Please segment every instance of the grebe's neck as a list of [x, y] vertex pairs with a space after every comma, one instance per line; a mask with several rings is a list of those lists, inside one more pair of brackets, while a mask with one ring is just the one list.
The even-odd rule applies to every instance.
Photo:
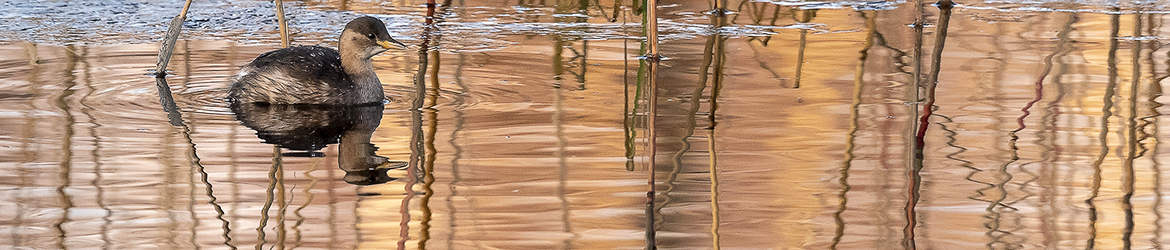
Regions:
[[372, 58], [364, 58], [357, 52], [361, 49], [352, 48], [352, 46], [347, 46], [343, 43], [339, 48], [339, 51], [341, 63], [346, 73], [352, 77], [358, 77], [373, 74]]
[[342, 66], [354, 84], [349, 101], [356, 103], [371, 103], [383, 101], [384, 97], [383, 88], [378, 77], [375, 73], [372, 64], [372, 57], [387, 50], [363, 37], [357, 33], [347, 29], [343, 32], [339, 43], [338, 50]]

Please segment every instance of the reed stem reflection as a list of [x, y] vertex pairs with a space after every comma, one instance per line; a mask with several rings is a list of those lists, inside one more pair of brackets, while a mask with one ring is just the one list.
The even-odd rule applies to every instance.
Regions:
[[[423, 196], [419, 200], [419, 206], [423, 216], [420, 220], [420, 236], [418, 244], [419, 249], [426, 249], [425, 245], [430, 238], [430, 223], [433, 213], [430, 207], [430, 201], [434, 194], [433, 186], [435, 182], [434, 171], [437, 151], [435, 147], [435, 136], [437, 132], [438, 121], [437, 116], [438, 110], [435, 109], [440, 92], [440, 87], [438, 78], [441, 62], [440, 52], [436, 50], [429, 51], [431, 58], [430, 63], [432, 63], [429, 75], [430, 86], [426, 96], [426, 106], [421, 109], [426, 115], [426, 125], [424, 139], [423, 143], [425, 147], [422, 166]], [[434, 38], [436, 42], [441, 39], [441, 35], [435, 35]]]
[[[995, 247], [1005, 244], [1005, 238], [1012, 233], [1004, 227], [1005, 214], [1010, 213], [1013, 208], [1005, 203], [1008, 197], [1007, 187], [1014, 177], [1010, 172], [1008, 164], [995, 164], [993, 168], [983, 169], [970, 173], [969, 178], [980, 172], [986, 171], [990, 175], [986, 181], [972, 181], [978, 183], [987, 185], [975, 190], [977, 194], [968, 198], [986, 203], [984, 207], [983, 223], [985, 242], [984, 247]], [[991, 78], [983, 87], [991, 98], [1004, 98], [1009, 94], [1005, 93], [1006, 72], [1014, 58], [1009, 54], [1000, 54], [994, 51], [1008, 51], [1007, 32], [1012, 30], [1006, 25], [996, 23], [994, 35], [989, 38], [989, 42], [994, 46], [994, 50], [987, 53], [989, 57], [993, 58], [994, 68]], [[995, 126], [1002, 126], [1009, 123], [1008, 118], [1015, 115], [1009, 106], [1002, 103], [990, 103], [996, 110], [992, 116]], [[1009, 155], [1014, 153], [1008, 144], [1002, 147], [1000, 143], [994, 143], [994, 151]], [[997, 133], [993, 141], [1010, 141], [1010, 135], [1005, 133]]]
[[426, 78], [429, 65], [429, 55], [433, 33], [437, 28], [435, 24], [435, 5], [428, 5], [427, 10], [423, 35], [418, 54], [418, 67], [414, 79], [414, 95], [411, 105], [410, 129], [411, 133], [410, 145], [411, 153], [407, 170], [408, 178], [404, 187], [405, 196], [398, 210], [401, 215], [399, 239], [397, 243], [398, 249], [406, 249], [405, 243], [410, 239], [409, 223], [411, 219], [409, 208], [409, 203], [415, 196], [414, 186], [420, 180], [426, 152], [424, 144], [423, 126], [423, 109], [427, 94]]
[[[909, 164], [908, 168], [903, 172], [908, 183], [906, 194], [907, 201], [902, 208], [903, 219], [906, 223], [901, 230], [902, 237], [901, 242], [903, 249], [914, 249], [913, 240], [913, 231], [917, 224], [916, 219], [917, 215], [913, 207], [916, 203], [915, 191], [917, 187], [916, 169], [919, 161], [917, 153], [919, 144], [917, 138], [919, 126], [925, 126], [918, 120], [929, 117], [922, 114], [917, 105], [907, 105], [908, 124], [902, 138], [905, 142], [905, 158]], [[926, 16], [923, 0], [916, 0], [914, 3], [916, 16], [915, 21], [912, 25], [914, 29], [914, 42], [911, 48], [913, 61], [911, 74], [912, 78], [905, 87], [903, 100], [909, 103], [918, 103], [924, 101], [922, 97], [922, 89], [925, 85], [923, 75], [922, 66], [924, 62], [923, 57], [923, 42], [925, 34]], [[932, 105], [921, 105], [926, 109], [930, 109]]]
[[269, 171], [268, 176], [269, 183], [265, 192], [265, 202], [260, 212], [260, 220], [257, 227], [257, 243], [254, 249], [258, 250], [262, 250], [267, 241], [265, 228], [269, 220], [269, 211], [274, 199], [274, 191], [278, 182], [278, 178], [283, 178], [283, 176], [278, 174], [278, 169], [282, 168], [281, 151], [280, 146], [273, 146], [272, 166]]
[[86, 92], [79, 102], [83, 107], [81, 112], [91, 124], [87, 129], [88, 134], [93, 136], [90, 155], [94, 165], [93, 169], [94, 177], [89, 183], [95, 190], [95, 200], [98, 207], [104, 213], [101, 218], [102, 222], [99, 231], [103, 249], [109, 249], [111, 242], [109, 228], [113, 221], [111, 218], [114, 212], [107, 203], [105, 194], [106, 192], [103, 182], [104, 178], [104, 164], [103, 157], [101, 152], [105, 149], [102, 145], [103, 138], [97, 132], [102, 125], [95, 122], [97, 119], [93, 112], [97, 111], [94, 107], [88, 104], [85, 100], [89, 100], [98, 91], [94, 86], [92, 67], [87, 59], [89, 54], [89, 47], [82, 47], [77, 50], [83, 66], [83, 70]]
[[[132, 110], [145, 104], [156, 105], [139, 80], [125, 82], [119, 77], [156, 66], [137, 59], [159, 48], [152, 45], [55, 46], [11, 44], [0, 48], [12, 51], [0, 78], [8, 88], [0, 96], [7, 110], [8, 181], [9, 235], [2, 237], [17, 247], [51, 246], [120, 248], [126, 241], [168, 247], [253, 248], [259, 238], [262, 248], [387, 247], [398, 239], [398, 212], [404, 213], [403, 248], [507, 247], [535, 242], [544, 248], [657, 244], [656, 238], [612, 236], [621, 230], [649, 231], [671, 247], [750, 247], [745, 239], [784, 230], [782, 239], [756, 245], [841, 249], [900, 245], [904, 239], [923, 249], [963, 244], [994, 248], [1041, 246], [1051, 248], [1156, 248], [1166, 245], [1158, 135], [1167, 47], [1160, 39], [1165, 15], [1153, 10], [1122, 7], [1115, 22], [1122, 33], [1107, 37], [1110, 9], [1093, 5], [1042, 3], [1059, 11], [1020, 8], [997, 12], [979, 7], [954, 9], [946, 42], [945, 63], [931, 64], [938, 11], [925, 2], [921, 59], [912, 54], [914, 1], [837, 9], [820, 6], [744, 1], [724, 26], [714, 9], [729, 6], [721, 2], [683, 2], [663, 9], [661, 53], [675, 58], [655, 65], [649, 60], [633, 62], [621, 73], [619, 43], [638, 31], [600, 22], [594, 1], [549, 1], [533, 6], [453, 6], [461, 22], [430, 28], [425, 55], [400, 57], [378, 65], [387, 79], [409, 78], [421, 66], [422, 96], [400, 88], [405, 103], [391, 103], [382, 124], [392, 128], [401, 121], [403, 133], [377, 132], [374, 142], [392, 142], [412, 132], [412, 188], [348, 186], [332, 158], [296, 159], [333, 153], [338, 149], [298, 150], [263, 145], [215, 99], [242, 53], [265, 47], [220, 41], [177, 41], [168, 81], [177, 85], [159, 84], [162, 109]], [[595, 83], [629, 76], [622, 124], [627, 152], [618, 152], [617, 131], [607, 131], [606, 123], [616, 123], [617, 86]], [[422, 13], [402, 3], [350, 3], [358, 13], [384, 7]], [[523, 60], [540, 51], [555, 51], [554, 68], [564, 79], [548, 80], [549, 59]], [[629, 153], [630, 173], [611, 168], [614, 154]], [[490, 146], [529, 141], [535, 150], [520, 153]], [[809, 63], [800, 69], [801, 89], [790, 89], [795, 60]], [[663, 167], [647, 160], [650, 149], [668, 151]], [[523, 241], [490, 241], [487, 237], [521, 232]], [[801, 27], [807, 28], [805, 58], [798, 60]], [[786, 198], [809, 193], [824, 203], [805, 203]], [[540, 217], [517, 216], [511, 208], [526, 205]], [[789, 237], [790, 227], [809, 227], [808, 238]], [[543, 188], [541, 193], [506, 194], [512, 187]], [[1106, 66], [1108, 39], [1118, 40], [1112, 62]], [[310, 1], [305, 6], [336, 9], [337, 2]], [[391, 28], [419, 34], [422, 26], [398, 24]], [[466, 31], [481, 21], [498, 33]], [[196, 145], [206, 169], [190, 164]], [[815, 9], [818, 16], [799, 24], [805, 9]], [[589, 92], [578, 92], [574, 82], [591, 81]], [[537, 69], [525, 75], [510, 75], [514, 67]], [[125, 234], [145, 227], [157, 230], [151, 235]], [[785, 193], [787, 186], [773, 186], [785, 180], [802, 184]], [[528, 129], [519, 140], [509, 123]], [[495, 24], [480, 19], [523, 16]], [[68, 48], [95, 64], [67, 57]], [[773, 211], [788, 213], [770, 217], [750, 214]], [[497, 119], [523, 113], [523, 121]], [[186, 26], [208, 24], [193, 16]], [[94, 78], [82, 80], [82, 64]], [[156, 194], [122, 200], [141, 191]], [[140, 217], [152, 224], [125, 224]], [[931, 81], [932, 66], [943, 70]], [[539, 170], [533, 175], [508, 173]]]
[[1109, 152], [1108, 136], [1109, 130], [1109, 118], [1113, 116], [1114, 100], [1118, 84], [1117, 80], [1118, 76], [1117, 53], [1119, 46], [1118, 38], [1120, 26], [1120, 14], [1110, 14], [1110, 31], [1108, 39], [1107, 62], [1108, 81], [1103, 98], [1102, 113], [1100, 123], [1100, 132], [1097, 138], [1100, 145], [1100, 150], [1098, 156], [1092, 164], [1093, 170], [1093, 177], [1090, 192], [1090, 196], [1084, 201], [1088, 205], [1089, 213], [1089, 219], [1088, 223], [1089, 239], [1086, 240], [1086, 249], [1096, 249], [1098, 230], [1097, 225], [1099, 216], [1096, 201], [1095, 201], [1100, 194], [1100, 190], [1102, 186], [1102, 165]]
[[60, 200], [62, 207], [61, 215], [58, 221], [53, 223], [53, 228], [59, 235], [56, 242], [57, 247], [61, 249], [66, 249], [65, 241], [67, 237], [67, 233], [63, 226], [67, 222], [69, 222], [74, 204], [71, 196], [65, 192], [66, 188], [71, 185], [71, 173], [73, 170], [73, 138], [76, 132], [73, 126], [77, 124], [76, 118], [72, 114], [72, 109], [69, 104], [68, 99], [77, 91], [73, 89], [77, 84], [74, 72], [78, 63], [79, 59], [77, 55], [71, 53], [67, 53], [63, 77], [65, 79], [62, 93], [58, 95], [54, 101], [54, 106], [62, 112], [65, 120], [64, 129], [64, 134], [62, 139], [61, 148], [62, 153], [61, 160], [58, 164], [60, 173], [58, 173], [59, 183], [55, 188], [56, 195]]
[[849, 128], [845, 142], [845, 158], [839, 171], [838, 184], [842, 187], [837, 196], [839, 203], [837, 209], [833, 214], [835, 225], [835, 234], [830, 244], [829, 249], [837, 249], [845, 233], [846, 224], [843, 215], [848, 207], [848, 194], [851, 189], [849, 182], [850, 171], [853, 165], [852, 161], [856, 158], [855, 154], [857, 133], [860, 129], [859, 120], [862, 101], [862, 94], [865, 87], [865, 68], [869, 53], [874, 44], [874, 40], [877, 33], [876, 27], [877, 11], [857, 11], [865, 19], [866, 33], [863, 47], [859, 52], [853, 87], [849, 118]]
[[[285, 217], [288, 206], [288, 201], [285, 183], [285, 176], [283, 162], [279, 157], [280, 148], [274, 148], [274, 155], [278, 155], [278, 160], [276, 161], [279, 166], [275, 167], [276, 183], [275, 187], [277, 191], [276, 195], [271, 197], [270, 200], [275, 198], [277, 205], [276, 224], [275, 228], [276, 234], [276, 241], [275, 246], [279, 249], [284, 249], [287, 234], [286, 219]], [[267, 213], [267, 208], [263, 211]]]
[[[807, 39], [808, 29], [802, 28], [799, 32], [799, 41], [797, 51], [797, 56], [795, 65], [794, 82], [793, 89], [799, 89], [801, 85], [801, 79], [803, 71], [803, 66], [805, 63], [805, 57], [808, 40]], [[800, 11], [801, 15], [797, 15], [797, 8], [792, 8], [792, 17], [799, 23], [809, 23], [816, 15], [816, 9], [806, 9]]]
[[[563, 118], [564, 106], [563, 87], [554, 87], [553, 101], [554, 111], [550, 119], [554, 126], [554, 135], [556, 139], [556, 150], [553, 157], [557, 159], [557, 180], [556, 195], [558, 200], [560, 201], [562, 232], [567, 233], [572, 233], [572, 228], [570, 218], [570, 213], [569, 202], [567, 197], [568, 167], [566, 156], [566, 148], [568, 144], [564, 131], [564, 123]], [[571, 237], [563, 240], [562, 243], [564, 249], [572, 249]], [[560, 55], [556, 55], [555, 60], [560, 61]], [[560, 48], [559, 44], [561, 40], [558, 37], [557, 48]]]
[[[420, 181], [424, 181], [424, 196], [419, 205], [424, 211], [424, 226], [426, 230], [420, 230], [420, 248], [424, 248], [429, 235], [429, 222], [431, 214], [427, 203], [433, 192], [430, 187], [434, 181], [433, 175], [434, 163], [434, 142], [435, 126], [431, 125], [424, 131], [424, 112], [428, 112], [428, 121], [432, 124], [436, 124], [433, 107], [439, 94], [438, 77], [438, 62], [435, 62], [435, 70], [428, 77], [427, 70], [431, 65], [431, 53], [435, 54], [435, 60], [438, 60], [438, 51], [431, 48], [433, 42], [441, 39], [436, 30], [435, 5], [427, 5], [426, 24], [419, 49], [419, 67], [414, 76], [414, 97], [411, 103], [411, 159], [408, 163], [407, 173], [409, 177], [404, 188], [406, 194], [399, 209], [400, 216], [398, 249], [406, 249], [406, 241], [409, 241], [409, 222], [411, 222], [411, 213], [409, 213], [409, 204], [416, 194], [413, 187]], [[434, 84], [431, 93], [427, 91], [427, 79]], [[426, 148], [433, 148], [429, 152]], [[427, 106], [428, 100], [431, 105]]]
[[[445, 200], [448, 212], [448, 229], [450, 230], [445, 242], [449, 249], [454, 249], [455, 241], [458, 229], [457, 210], [454, 204], [454, 197], [460, 195], [457, 188], [462, 180], [462, 176], [460, 171], [461, 167], [460, 162], [464, 156], [464, 148], [457, 142], [465, 128], [465, 113], [462, 108], [451, 109], [454, 116], [453, 121], [454, 127], [449, 135], [448, 143], [452, 149], [452, 156], [450, 160], [451, 176], [451, 181], [448, 185], [448, 195]], [[459, 59], [454, 74], [454, 79], [456, 83], [461, 89], [460, 93], [469, 93], [470, 90], [464, 80], [463, 70], [466, 64], [466, 55], [461, 53], [457, 55]], [[464, 105], [463, 99], [455, 99], [451, 106], [459, 107]]]
[[[735, 15], [731, 20], [725, 22], [736, 23], [736, 19], [740, 16], [748, 16], [751, 20], [751, 24], [758, 25], [777, 26], [777, 22], [780, 20], [781, 6], [775, 4], [754, 2], [747, 0], [743, 0], [737, 7], [740, 13]], [[754, 46], [750, 46], [754, 42], [758, 42], [763, 47], [767, 47], [769, 42], [774, 36], [765, 36], [763, 37], [749, 37], [746, 41], [754, 54], [754, 58], [757, 62], [759, 68], [766, 71], [784, 87], [784, 77], [768, 66], [768, 60], [762, 60], [760, 54], [761, 48]], [[769, 23], [764, 23], [766, 11], [768, 6], [773, 6]], [[720, 10], [711, 11], [716, 15], [721, 15], [725, 16], [731, 13], [728, 9]]]
[[[634, 170], [634, 159], [637, 147], [635, 143], [637, 136], [637, 124], [639, 123], [638, 114], [645, 110], [642, 103], [648, 90], [647, 82], [650, 77], [648, 77], [649, 60], [645, 60], [652, 57], [650, 51], [650, 44], [648, 40], [640, 41], [640, 46], [638, 52], [640, 59], [636, 75], [634, 95], [631, 99], [629, 95], [629, 86], [628, 82], [624, 82], [625, 88], [625, 109], [627, 113], [623, 119], [624, 124], [625, 142], [625, 155], [627, 159], [626, 167], [628, 172]], [[636, 5], [633, 12], [643, 16], [642, 23], [642, 33], [648, 37], [646, 14], [645, 0], [635, 0], [635, 4], [642, 4], [640, 7]], [[649, 115], [643, 113], [642, 118], [646, 120], [641, 121], [648, 130], [652, 130], [653, 126], [647, 124]], [[651, 149], [653, 143], [647, 140], [646, 149]], [[648, 169], [653, 169], [653, 161], [647, 160], [649, 166]], [[628, 72], [628, 55], [625, 63], [627, 64], [625, 68]], [[623, 53], [628, 52], [628, 47], [623, 47]], [[623, 46], [627, 45], [628, 39], [623, 41]], [[623, 25], [625, 21], [625, 15], [623, 11]], [[628, 75], [624, 75], [624, 79], [628, 79]], [[633, 107], [628, 107], [632, 101]], [[648, 154], [649, 157], [654, 154]]]
[[1075, 49], [1070, 35], [1079, 19], [1076, 13], [1069, 13], [1061, 30], [1057, 35], [1057, 50], [1045, 59], [1046, 68], [1045, 72], [1049, 72], [1055, 65], [1059, 65], [1051, 80], [1055, 95], [1044, 107], [1044, 115], [1041, 120], [1042, 128], [1037, 131], [1037, 137], [1046, 139], [1043, 145], [1045, 151], [1042, 155], [1044, 164], [1040, 170], [1040, 185], [1046, 187], [1040, 194], [1041, 201], [1047, 201], [1041, 208], [1044, 237], [1053, 242], [1060, 242], [1062, 237], [1059, 225], [1060, 212], [1059, 205], [1055, 201], [1059, 200], [1058, 187], [1060, 164], [1059, 160], [1062, 150], [1058, 133], [1059, 129], [1058, 119], [1061, 112], [1061, 106], [1067, 91], [1065, 78], [1069, 76], [1069, 66], [1065, 58], [1069, 56]]
[[922, 113], [916, 125], [917, 131], [915, 138], [914, 156], [909, 174], [908, 198], [905, 208], [905, 218], [907, 222], [903, 232], [903, 247], [907, 249], [916, 249], [915, 238], [915, 230], [918, 226], [918, 217], [916, 209], [920, 198], [920, 191], [922, 183], [921, 171], [923, 170], [926, 131], [929, 126], [929, 119], [932, 115], [935, 108], [935, 91], [938, 84], [938, 76], [941, 69], [942, 54], [945, 44], [953, 2], [945, 0], [935, 3], [940, 11], [935, 38], [935, 42], [931, 57], [931, 71], [926, 82], [926, 99], [922, 107]]
[[[645, 62], [640, 60], [635, 78], [634, 91], [634, 97], [630, 96], [629, 84], [628, 80], [629, 62], [628, 47], [623, 47], [624, 63], [623, 71], [624, 105], [623, 123], [624, 145], [627, 171], [634, 171], [634, 160], [637, 150], [636, 142], [637, 134], [638, 115], [643, 94], [645, 70]], [[645, 43], [641, 43], [639, 54], [645, 54]], [[624, 46], [628, 46], [629, 38], [622, 41]], [[625, 16], [623, 11], [623, 25]], [[634, 107], [629, 107], [632, 102]]]
[[302, 231], [299, 227], [306, 221], [306, 217], [301, 211], [311, 205], [315, 197], [315, 194], [311, 192], [316, 186], [320, 179], [312, 173], [319, 170], [323, 158], [319, 158], [311, 164], [309, 170], [303, 174], [309, 179], [309, 184], [301, 192], [304, 197], [304, 202], [297, 208], [293, 210], [293, 214], [298, 218], [291, 228], [294, 232], [294, 244], [292, 248], [297, 248], [301, 246], [303, 242], [302, 239]]
[[[1156, 99], [1164, 94], [1161, 83], [1170, 76], [1170, 67], [1160, 74], [1154, 66], [1158, 64], [1154, 60], [1155, 56], [1154, 52], [1162, 48], [1163, 44], [1156, 42], [1148, 43], [1147, 64], [1151, 65], [1150, 70], [1153, 79], [1146, 90], [1148, 99], [1148, 115], [1142, 119], [1152, 132], [1144, 139], [1153, 139], [1153, 144], [1149, 149], [1151, 157], [1153, 177], [1153, 185], [1152, 189], [1154, 196], [1152, 207], [1154, 218], [1153, 238], [1151, 242], [1154, 249], [1163, 249], [1162, 237], [1164, 214], [1158, 211], [1162, 211], [1163, 190], [1162, 183], [1162, 173], [1159, 154], [1161, 141], [1158, 136], [1160, 129], [1159, 117], [1163, 114], [1159, 111], [1164, 105]], [[1163, 19], [1165, 15], [1151, 15], [1147, 20], [1147, 33], [1156, 36], [1160, 35], [1161, 22], [1155, 22]], [[1170, 66], [1170, 50], [1167, 50], [1163, 64]], [[1148, 130], [1143, 126], [1139, 131], [1143, 132]]]
[[648, 100], [647, 123], [647, 138], [649, 146], [647, 155], [648, 169], [648, 186], [646, 208], [646, 233], [647, 245], [646, 249], [656, 249], [656, 215], [655, 210], [656, 183], [655, 178], [656, 172], [655, 155], [657, 150], [656, 141], [656, 131], [657, 99], [658, 97], [656, 81], [658, 62], [653, 59], [645, 59], [655, 61], [647, 63], [646, 72], [648, 78], [647, 83]]
[[[209, 199], [208, 203], [211, 204], [216, 212], [216, 218], [221, 221], [223, 231], [222, 236], [224, 240], [223, 244], [233, 249], [237, 248], [231, 243], [232, 239], [230, 236], [231, 230], [229, 221], [224, 217], [225, 213], [217, 198], [214, 194], [213, 186], [208, 178], [208, 174], [200, 159], [197, 152], [197, 148], [191, 135], [192, 133], [191, 128], [184, 122], [178, 106], [175, 102], [171, 91], [165, 76], [155, 78], [159, 99], [163, 109], [167, 113], [169, 122], [172, 126], [181, 128], [180, 132], [184, 138], [187, 146], [186, 155], [190, 167], [200, 174], [200, 180], [204, 185]], [[189, 80], [189, 76], [184, 78]]]
[[[713, 42], [717, 52], [712, 55], [713, 64], [713, 70], [712, 85], [709, 105], [707, 134], [708, 148], [710, 188], [712, 227], [711, 225], [712, 245], [712, 249], [720, 249], [720, 233], [719, 184], [717, 164], [717, 153], [715, 132], [717, 124], [716, 117], [716, 112], [718, 108], [718, 101], [725, 77], [724, 69], [724, 65], [726, 57], [726, 36], [715, 32]], [[714, 25], [713, 29], [717, 31], [724, 26], [727, 22], [724, 9], [716, 8], [713, 12], [712, 21]]]
[[[1121, 188], [1122, 196], [1120, 201], [1124, 216], [1124, 227], [1122, 231], [1122, 249], [1132, 249], [1132, 238], [1135, 225], [1134, 210], [1132, 199], [1136, 188], [1136, 174], [1134, 162], [1139, 155], [1138, 151], [1139, 141], [1137, 133], [1138, 123], [1138, 97], [1140, 93], [1138, 88], [1141, 78], [1141, 61], [1142, 41], [1134, 38], [1131, 42], [1131, 63], [1132, 71], [1130, 89], [1126, 138], [1126, 147], [1127, 151], [1122, 165]], [[1142, 13], [1134, 13], [1133, 37], [1142, 37]]]
[[[566, 73], [573, 75], [575, 80], [578, 84], [577, 90], [586, 90], [586, 75], [589, 46], [588, 41], [574, 36], [558, 35], [551, 36], [553, 43], [552, 68], [555, 81], [553, 85], [553, 102], [554, 110], [550, 120], [554, 128], [555, 145], [556, 149], [552, 156], [557, 159], [557, 179], [556, 196], [560, 203], [561, 217], [560, 215], [561, 231], [572, 236], [564, 238], [561, 243], [563, 249], [572, 249], [574, 241], [581, 236], [573, 230], [573, 225], [571, 219], [571, 207], [568, 197], [569, 168], [567, 155], [569, 143], [566, 137], [564, 120], [565, 104], [564, 96], [565, 88], [562, 83], [563, 79], [562, 75]], [[588, 13], [589, 1], [583, 0], [575, 3], [567, 2], [558, 2], [555, 9], [557, 14]], [[576, 16], [578, 17], [557, 18], [557, 23], [576, 24], [588, 23], [586, 17]], [[578, 67], [569, 68], [565, 67], [565, 56], [566, 46], [571, 54], [568, 60], [570, 65], [575, 65]], [[573, 40], [580, 41], [581, 47], [579, 51], [574, 45]], [[574, 25], [564, 29], [577, 30]]]
[[645, 45], [647, 52], [641, 61], [642, 65], [646, 65], [645, 70], [647, 94], [647, 126], [648, 130], [647, 134], [648, 148], [647, 156], [648, 168], [648, 184], [647, 199], [645, 208], [646, 228], [645, 234], [647, 250], [656, 249], [656, 215], [655, 211], [656, 181], [656, 159], [657, 145], [656, 141], [657, 135], [657, 105], [658, 101], [657, 74], [658, 63], [661, 58], [658, 48], [657, 0], [645, 0], [646, 9], [643, 15], [643, 27], [646, 38]]

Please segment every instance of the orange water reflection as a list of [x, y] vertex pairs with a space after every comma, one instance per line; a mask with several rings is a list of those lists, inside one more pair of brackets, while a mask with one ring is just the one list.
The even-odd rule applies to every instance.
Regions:
[[[236, 68], [278, 44], [253, 45], [222, 37], [180, 38], [167, 80], [178, 112], [165, 111], [152, 78], [144, 75], [154, 64], [156, 45], [36, 44], [20, 41], [0, 41], [0, 227], [0, 245], [21, 248], [492, 249], [637, 249], [646, 246], [646, 180], [651, 168], [656, 177], [655, 242], [662, 249], [886, 249], [933, 248], [1158, 249], [1170, 241], [1165, 235], [1160, 143], [1161, 87], [1169, 73], [1165, 10], [1060, 4], [960, 3], [946, 22], [938, 7], [925, 5], [921, 32], [913, 25], [920, 14], [913, 3], [843, 3], [837, 8], [745, 1], [728, 3], [732, 13], [722, 20], [709, 14], [708, 2], [663, 2], [661, 53], [654, 103], [638, 90], [640, 26], [628, 3], [540, 2], [453, 3], [436, 8], [436, 27], [403, 29], [415, 48], [378, 55], [374, 63], [391, 99], [370, 139], [379, 157], [410, 162], [411, 171], [391, 170], [397, 181], [365, 187], [345, 184], [337, 144], [325, 148], [321, 158], [288, 157], [239, 122], [221, 98]], [[302, 11], [350, 11], [374, 14], [423, 15], [422, 2], [309, 2]], [[650, 103], [656, 104], [655, 145], [648, 144]], [[292, 40], [313, 44], [330, 38], [309, 36]], [[646, 160], [651, 145], [658, 152], [653, 169]]]

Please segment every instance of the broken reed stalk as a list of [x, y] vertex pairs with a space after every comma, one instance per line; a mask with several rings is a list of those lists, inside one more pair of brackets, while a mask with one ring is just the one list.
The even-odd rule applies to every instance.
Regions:
[[158, 59], [156, 66], [156, 77], [166, 77], [166, 71], [165, 71], [176, 44], [183, 22], [185, 21], [186, 15], [193, 0], [187, 0], [185, 3], [181, 13], [172, 20], [159, 50]]

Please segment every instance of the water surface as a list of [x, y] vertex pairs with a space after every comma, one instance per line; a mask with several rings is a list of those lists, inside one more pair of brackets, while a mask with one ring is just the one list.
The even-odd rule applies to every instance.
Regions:
[[[294, 44], [333, 44], [342, 25], [355, 16], [372, 15], [386, 21], [392, 34], [413, 47], [373, 58], [390, 101], [381, 107], [340, 110], [232, 108], [223, 100], [232, 75], [256, 55], [280, 47], [271, 3], [251, 1], [195, 1], [162, 86], [151, 76], [165, 24], [182, 8], [181, 3], [5, 2], [0, 35], [0, 246], [24, 249], [643, 249], [650, 231], [661, 249], [1162, 249], [1167, 244], [1162, 161], [1162, 87], [1170, 73], [1166, 2], [962, 1], [949, 13], [927, 3], [822, 1], [728, 1], [729, 14], [720, 18], [707, 1], [664, 1], [660, 3], [661, 60], [651, 75], [640, 51], [644, 42], [638, 7], [624, 1], [457, 1], [435, 8], [429, 26], [424, 1], [311, 1], [286, 3]], [[406, 163], [406, 169], [381, 169], [392, 179], [357, 184], [351, 159], [377, 157]], [[650, 175], [654, 175], [653, 207], [646, 209]], [[289, 138], [312, 130], [328, 136]]]

